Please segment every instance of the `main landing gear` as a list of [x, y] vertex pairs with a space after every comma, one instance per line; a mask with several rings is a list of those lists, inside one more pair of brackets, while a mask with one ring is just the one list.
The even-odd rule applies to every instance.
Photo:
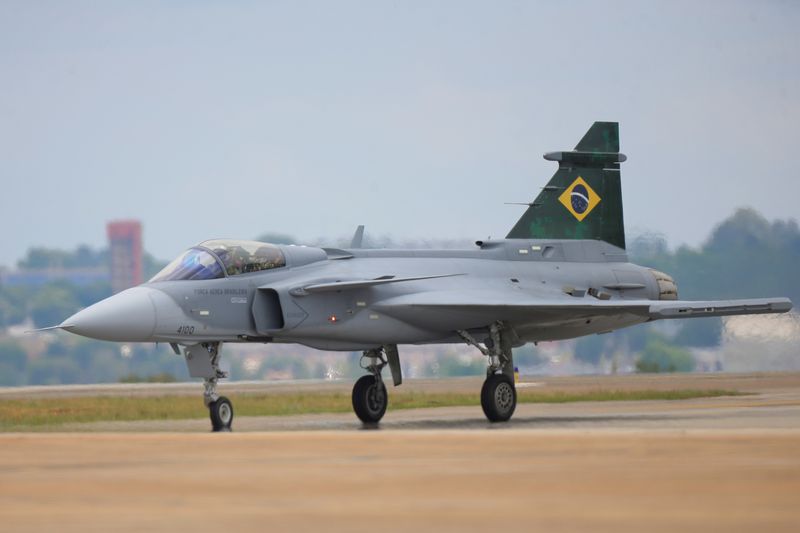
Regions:
[[481, 391], [481, 404], [484, 414], [490, 422], [504, 422], [509, 420], [515, 411], [517, 399], [514, 376], [511, 333], [500, 321], [491, 325], [489, 329], [490, 336], [486, 339], [483, 346], [467, 331], [457, 331], [458, 335], [468, 344], [477, 348], [490, 359], [487, 369], [487, 376]]
[[[481, 390], [481, 405], [486, 418], [492, 422], [505, 422], [511, 418], [516, 408], [517, 398], [515, 385], [512, 347], [514, 340], [514, 332], [499, 321], [489, 326], [489, 336], [481, 344], [468, 331], [462, 330], [456, 332], [466, 343], [479, 349], [488, 359], [487, 375]], [[382, 379], [381, 372], [385, 366], [389, 365], [395, 386], [399, 385], [402, 381], [399, 359], [396, 345], [387, 345], [379, 349], [365, 351], [362, 356], [362, 367], [370, 373], [358, 379], [353, 388], [352, 395], [353, 409], [360, 420], [366, 425], [377, 424], [385, 414], [388, 404], [388, 396], [386, 387]]]
[[512, 416], [516, 406], [516, 392], [513, 380], [504, 374], [493, 374], [487, 376], [481, 390], [481, 404], [485, 415], [490, 422], [501, 422], [508, 421]]
[[199, 377], [204, 378], [204, 402], [208, 409], [213, 432], [231, 431], [234, 414], [232, 403], [227, 397], [217, 395], [216, 389], [218, 380], [227, 377], [227, 373], [223, 372], [219, 367], [220, 351], [221, 343], [216, 342], [191, 345], [184, 348], [184, 354], [191, 377]]
[[352, 396], [352, 404], [355, 413], [362, 422], [368, 425], [377, 424], [385, 414], [388, 404], [388, 393], [381, 374], [382, 369], [389, 365], [394, 385], [398, 387], [402, 382], [402, 375], [399, 360], [399, 355], [396, 345], [388, 345], [378, 349], [365, 351], [362, 356], [362, 367], [370, 373], [358, 379], [353, 387]]

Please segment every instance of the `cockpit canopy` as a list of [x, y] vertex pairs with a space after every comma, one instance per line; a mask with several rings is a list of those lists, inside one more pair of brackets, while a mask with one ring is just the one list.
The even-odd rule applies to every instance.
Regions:
[[276, 245], [252, 241], [232, 240], [210, 240], [191, 248], [169, 264], [149, 281], [198, 280], [214, 279], [263, 271], [286, 266], [285, 256]]

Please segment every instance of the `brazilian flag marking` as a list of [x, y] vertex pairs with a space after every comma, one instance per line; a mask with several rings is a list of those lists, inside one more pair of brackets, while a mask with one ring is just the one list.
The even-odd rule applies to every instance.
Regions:
[[559, 197], [560, 203], [580, 222], [600, 203], [601, 199], [597, 193], [579, 176]]

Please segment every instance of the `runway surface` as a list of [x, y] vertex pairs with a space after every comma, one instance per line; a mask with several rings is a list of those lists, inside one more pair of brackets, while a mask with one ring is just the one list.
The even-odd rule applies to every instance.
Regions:
[[[483, 531], [487, 530], [598, 531], [796, 531], [800, 520], [800, 375], [789, 374], [662, 378], [649, 381], [647, 387], [735, 388], [757, 394], [699, 400], [520, 405], [511, 424], [491, 425], [484, 421], [479, 406], [391, 412], [377, 430], [365, 430], [349, 415], [237, 418], [235, 434], [209, 434], [206, 421], [87, 424], [70, 428], [74, 433], [0, 434], [0, 513], [3, 530], [11, 531], [274, 530], [345, 531], [390, 530]], [[537, 387], [642, 387], [640, 377], [536, 380]], [[472, 387], [470, 380], [455, 380], [453, 387]]]

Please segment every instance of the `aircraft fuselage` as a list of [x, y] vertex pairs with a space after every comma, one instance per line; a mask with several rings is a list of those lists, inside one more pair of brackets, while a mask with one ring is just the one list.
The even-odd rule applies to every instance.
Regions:
[[[625, 251], [600, 241], [515, 240], [488, 241], [471, 250], [339, 250], [294, 246], [280, 246], [286, 258], [286, 267], [217, 279], [150, 282], [117, 295], [72, 317], [73, 332], [113, 341], [194, 344], [201, 342], [265, 342], [298, 343], [321, 349], [354, 351], [374, 348], [387, 344], [444, 343], [461, 341], [453, 332], [459, 330], [482, 331], [496, 318], [479, 311], [435, 310], [390, 304], [410, 295], [425, 294], [431, 298], [451, 294], [466, 294], [483, 301], [492, 301], [509, 292], [545, 301], [564, 297], [565, 292], [591, 300], [613, 299], [659, 300], [659, 285], [651, 269], [629, 263]], [[537, 314], [507, 320], [516, 333], [515, 344], [573, 337], [612, 330], [646, 321], [644, 317], [623, 313], [617, 315], [578, 313], [565, 323], [564, 318]], [[316, 284], [381, 279], [428, 277], [359, 288], [308, 293], [304, 288]], [[94, 320], [83, 312], [102, 317]], [[139, 324], [135, 331], [129, 326]]]

